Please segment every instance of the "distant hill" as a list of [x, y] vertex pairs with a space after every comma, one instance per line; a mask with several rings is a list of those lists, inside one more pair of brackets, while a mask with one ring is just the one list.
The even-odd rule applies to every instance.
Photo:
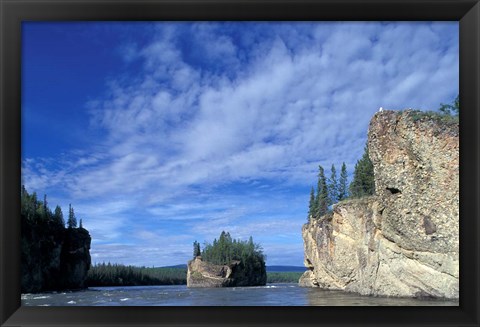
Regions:
[[[269, 272], [303, 272], [307, 270], [308, 269], [302, 266], [290, 266], [274, 265], [272, 266], [266, 266], [266, 271]], [[185, 264], [179, 264], [177, 265], [160, 267], [163, 268], [178, 268], [187, 269], [187, 265]]]
[[177, 264], [179, 265], [167, 266], [163, 266], [159, 268], [172, 268], [187, 269], [187, 265], [185, 264]]
[[303, 266], [284, 266], [276, 265], [274, 266], [266, 266], [267, 273], [268, 272], [303, 272], [307, 270], [307, 268]]

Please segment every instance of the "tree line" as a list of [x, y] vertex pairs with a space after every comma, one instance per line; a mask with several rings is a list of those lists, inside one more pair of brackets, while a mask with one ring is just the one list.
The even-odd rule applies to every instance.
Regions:
[[[56, 225], [65, 227], [66, 223], [67, 228], [77, 228], [77, 219], [73, 208], [71, 204], [69, 204], [69, 211], [67, 221], [65, 222], [63, 212], [60, 206], [57, 204], [53, 212], [48, 205], [47, 196], [45, 193], [42, 201], [39, 200], [36, 192], [29, 194], [24, 185], [22, 185], [21, 192], [21, 215], [30, 223], [52, 223]], [[79, 221], [79, 228], [83, 228], [83, 222], [81, 218]]]
[[300, 278], [303, 274], [303, 272], [267, 272], [267, 283], [298, 283], [298, 282]]
[[187, 272], [186, 268], [169, 268], [139, 267], [119, 264], [101, 263], [91, 267], [88, 273], [86, 283], [88, 287], [99, 286], [129, 286], [152, 285], [177, 285], [186, 284], [186, 280]]

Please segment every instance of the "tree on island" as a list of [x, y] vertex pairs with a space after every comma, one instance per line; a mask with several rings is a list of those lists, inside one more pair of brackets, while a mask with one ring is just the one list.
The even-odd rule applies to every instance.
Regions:
[[193, 258], [194, 258], [201, 255], [200, 244], [195, 240], [193, 244]]
[[364, 153], [361, 159], [357, 161], [355, 167], [353, 180], [350, 186], [350, 197], [357, 198], [374, 194], [375, 192], [374, 174], [373, 165], [369, 157], [368, 147], [366, 144], [364, 148]]
[[222, 232], [217, 242], [216, 238], [212, 244], [206, 242], [201, 253], [202, 259], [207, 262], [218, 265], [224, 265], [229, 264], [234, 260], [240, 261], [242, 266], [248, 271], [254, 271], [264, 269], [265, 265], [265, 256], [260, 245], [254, 242], [252, 237], [250, 236], [248, 241], [237, 240], [233, 239], [228, 232], [222, 231]]

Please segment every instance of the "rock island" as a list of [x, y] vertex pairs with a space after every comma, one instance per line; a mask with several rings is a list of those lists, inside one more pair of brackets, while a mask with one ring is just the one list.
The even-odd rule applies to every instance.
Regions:
[[202, 252], [200, 250], [200, 246], [198, 242], [194, 241], [194, 259], [190, 260], [187, 265], [187, 287], [222, 287], [245, 286], [261, 286], [266, 285], [267, 278], [264, 257], [260, 246], [254, 243], [251, 236], [249, 241], [233, 240], [228, 232], [222, 232], [218, 240], [214, 239], [213, 244], [206, 244]]

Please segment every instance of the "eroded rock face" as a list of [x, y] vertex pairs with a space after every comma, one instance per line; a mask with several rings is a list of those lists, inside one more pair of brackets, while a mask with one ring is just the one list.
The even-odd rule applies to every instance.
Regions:
[[215, 265], [202, 260], [201, 256], [197, 256], [196, 258], [188, 262], [187, 269], [187, 287], [221, 287], [244, 286], [260, 286], [266, 284], [266, 272], [264, 268], [262, 272], [248, 272], [243, 269], [240, 261], [234, 260], [228, 265]]
[[62, 279], [61, 283], [63, 288], [70, 289], [79, 289], [85, 287], [85, 282], [91, 263], [91, 258], [89, 253], [91, 242], [91, 238], [87, 230], [82, 228], [76, 228], [74, 229], [67, 229], [64, 243], [62, 249], [61, 257]]
[[425, 296], [459, 298], [459, 157], [458, 124], [448, 124], [430, 119], [417, 119], [413, 112], [382, 111], [376, 114], [371, 120], [368, 138], [369, 154], [374, 167], [376, 195], [368, 198], [344, 201], [334, 206], [333, 214], [305, 225], [302, 230], [305, 249], [305, 264], [310, 270], [300, 278], [300, 285], [344, 290], [369, 295], [402, 296], [414, 297]]
[[80, 289], [85, 287], [85, 282], [91, 262], [90, 249], [91, 237], [86, 229], [80, 228], [67, 229], [62, 226], [46, 224], [40, 226], [34, 226], [25, 221], [22, 225], [22, 231], [21, 248], [22, 252], [21, 275], [21, 289], [22, 293], [26, 293], [70, 289]]

